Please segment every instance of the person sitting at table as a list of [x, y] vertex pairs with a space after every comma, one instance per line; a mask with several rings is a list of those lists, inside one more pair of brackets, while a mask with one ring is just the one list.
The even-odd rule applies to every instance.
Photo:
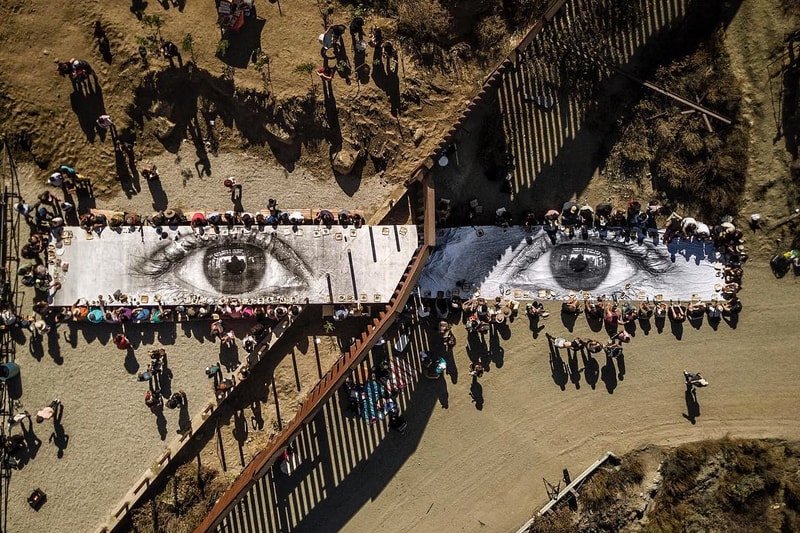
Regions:
[[580, 303], [576, 296], [570, 295], [567, 300], [562, 303], [561, 310], [562, 314], [573, 315], [578, 315], [582, 312]]
[[527, 316], [531, 319], [547, 318], [550, 314], [546, 312], [542, 303], [537, 301], [533, 301], [526, 305], [526, 312]]
[[607, 326], [611, 328], [616, 329], [619, 324], [619, 315], [617, 305], [610, 302], [607, 302], [605, 306], [604, 321]]
[[670, 320], [680, 323], [686, 321], [686, 311], [684, 307], [679, 304], [681, 303], [676, 304], [670, 303], [668, 312]]
[[139, 323], [146, 322], [149, 320], [151, 313], [149, 309], [142, 307], [135, 307], [132, 312], [132, 319], [134, 323]]
[[637, 314], [637, 318], [642, 321], [649, 320], [653, 316], [654, 310], [654, 306], [649, 302], [641, 302], [638, 309]]
[[690, 303], [687, 309], [687, 317], [690, 321], [694, 322], [702, 318], [705, 314], [707, 309], [706, 306], [703, 302], [690, 302]]
[[598, 320], [603, 318], [605, 313], [604, 304], [604, 299], [601, 295], [595, 302], [591, 302], [588, 298], [585, 298], [584, 303], [584, 309], [587, 316], [590, 319]]

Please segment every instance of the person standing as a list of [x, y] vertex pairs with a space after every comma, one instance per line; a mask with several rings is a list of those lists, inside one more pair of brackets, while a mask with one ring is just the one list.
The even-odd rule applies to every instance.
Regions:
[[357, 16], [351, 20], [349, 27], [352, 43], [352, 50], [354, 54], [360, 51], [364, 51], [366, 48], [366, 43], [364, 43], [364, 26], [365, 22], [363, 17]]
[[166, 405], [169, 409], [173, 409], [185, 406], [187, 402], [187, 398], [186, 394], [182, 389], [177, 392], [173, 393], [167, 401]]
[[56, 413], [59, 408], [63, 408], [62, 404], [60, 400], [56, 398], [49, 405], [42, 408], [37, 412], [36, 417], [36, 422], [40, 423], [46, 420], [52, 419], [56, 414]]
[[111, 135], [113, 144], [116, 148], [117, 140], [117, 134], [115, 124], [111, 118], [109, 114], [103, 114], [98, 117], [96, 124], [103, 129], [108, 129]]

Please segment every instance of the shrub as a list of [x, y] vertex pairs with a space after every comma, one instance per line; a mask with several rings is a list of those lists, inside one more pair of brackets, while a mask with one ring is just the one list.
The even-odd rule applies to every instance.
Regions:
[[227, 52], [230, 46], [230, 41], [223, 39], [219, 41], [216, 49], [216, 53], [218, 57], [224, 57]]
[[561, 506], [546, 515], [535, 517], [528, 530], [528, 533], [573, 533], [577, 531], [572, 514], [568, 507]]

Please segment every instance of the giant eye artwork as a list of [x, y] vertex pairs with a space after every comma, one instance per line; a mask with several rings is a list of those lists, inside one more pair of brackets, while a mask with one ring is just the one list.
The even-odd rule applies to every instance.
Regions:
[[418, 246], [416, 226], [364, 226], [358, 229], [335, 227], [329, 230], [310, 226], [248, 229], [242, 227], [211, 229], [199, 234], [186, 226], [172, 228], [126, 227], [116, 231], [108, 227], [100, 234], [88, 234], [80, 228], [66, 228], [63, 246], [51, 251], [49, 266], [51, 275], [61, 282], [62, 288], [50, 296], [51, 305], [72, 305], [79, 299], [98, 300], [98, 294], [110, 305], [122, 305], [121, 301], [111, 296], [117, 293], [126, 294], [132, 302], [169, 305], [236, 299], [247, 302], [295, 301], [312, 303], [345, 302], [387, 303]]
[[465, 297], [478, 290], [486, 297], [515, 294], [519, 297], [537, 298], [543, 293], [553, 297], [562, 297], [574, 292], [587, 292], [592, 295], [615, 294], [631, 299], [653, 298], [658, 295], [668, 299], [687, 299], [695, 295], [708, 299], [715, 294], [715, 286], [719, 281], [714, 267], [712, 247], [698, 243], [684, 243], [681, 250], [670, 250], [665, 246], [647, 241], [641, 245], [594, 237], [584, 240], [577, 237], [571, 240], [562, 235], [554, 246], [542, 231], [527, 233], [521, 228], [511, 228], [505, 231], [498, 227], [456, 228], [440, 230], [437, 236], [437, 244], [420, 279], [422, 294], [432, 296], [457, 293]]
[[134, 274], [148, 279], [147, 283], [169, 300], [184, 300], [192, 296], [213, 297], [218, 295], [255, 298], [271, 296], [284, 296], [304, 290], [308, 287], [312, 273], [307, 263], [278, 234], [251, 232], [247, 234], [219, 235], [209, 233], [199, 236], [191, 233], [158, 245], [154, 251], [139, 258], [134, 266]]

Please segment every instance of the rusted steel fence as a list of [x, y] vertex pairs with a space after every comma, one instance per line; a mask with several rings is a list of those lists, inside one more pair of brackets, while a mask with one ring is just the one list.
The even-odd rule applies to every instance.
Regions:
[[440, 142], [421, 162], [411, 173], [406, 184], [422, 180], [440, 157], [451, 145], [459, 140], [459, 132], [475, 110], [483, 104], [486, 98], [493, 94], [500, 86], [504, 75], [508, 69], [516, 65], [519, 59], [548, 22], [561, 10], [568, 0], [554, 0], [539, 20], [535, 22], [532, 28], [495, 68], [486, 77], [479, 91], [466, 107]]
[[390, 301], [346, 353], [339, 358], [309, 393], [292, 421], [272, 439], [266, 448], [257, 454], [224, 495], [218, 501], [199, 526], [195, 529], [195, 533], [205, 533], [213, 531], [257, 480], [264, 476], [306, 424], [313, 419], [325, 403], [339, 388], [350, 371], [364, 359], [380, 337], [386, 332], [403, 309], [415, 286], [432, 248], [435, 244], [435, 193], [431, 177], [428, 171], [441, 154], [454, 142], [458, 140], [458, 132], [474, 111], [483, 103], [484, 99], [500, 86], [503, 76], [509, 68], [517, 63], [519, 57], [543, 28], [565, 4], [568, 0], [555, 0], [519, 43], [485, 79], [480, 90], [457, 119], [443, 139], [412, 173], [406, 183], [422, 182], [423, 238], [421, 244], [404, 273]]
[[253, 484], [266, 473], [301, 430], [303, 426], [313, 419], [328, 399], [337, 391], [352, 368], [359, 364], [366, 356], [377, 341], [386, 332], [403, 309], [417, 281], [430, 252], [430, 247], [423, 244], [417, 251], [405, 271], [390, 301], [346, 353], [338, 359], [308, 394], [292, 421], [272, 439], [265, 449], [258, 453], [241, 473], [233, 484], [215, 505], [200, 525], [196, 528], [195, 533], [213, 531], [226, 515]]

